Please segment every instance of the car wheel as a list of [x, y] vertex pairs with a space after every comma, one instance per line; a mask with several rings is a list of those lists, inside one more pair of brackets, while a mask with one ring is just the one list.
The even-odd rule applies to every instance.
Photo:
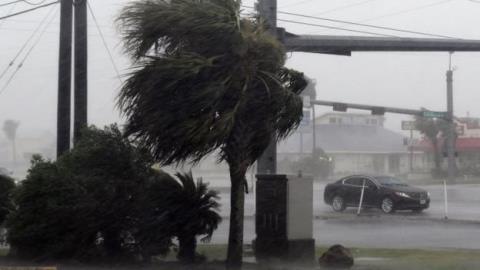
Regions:
[[346, 207], [345, 202], [343, 198], [344, 197], [338, 196], [340, 195], [335, 195], [332, 201], [332, 209], [337, 212], [342, 212]]
[[381, 205], [381, 209], [384, 213], [389, 214], [393, 213], [395, 211], [394, 207], [394, 203], [392, 199], [388, 197], [386, 197], [382, 200]]

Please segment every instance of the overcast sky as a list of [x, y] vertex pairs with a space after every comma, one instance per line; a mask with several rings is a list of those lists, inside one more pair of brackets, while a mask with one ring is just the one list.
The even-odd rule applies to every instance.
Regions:
[[[448, 53], [354, 53], [352, 57], [334, 56], [315, 54], [291, 53], [287, 65], [303, 72], [317, 80], [317, 99], [402, 107], [415, 109], [423, 107], [435, 110], [445, 110], [445, 73], [448, 66]], [[14, 119], [21, 122], [20, 134], [25, 136], [40, 130], [47, 130], [55, 134], [56, 120], [57, 70], [58, 54], [58, 4], [52, 8], [47, 8], [5, 20], [0, 20], [0, 75], [41, 21], [50, 12], [57, 12], [54, 19], [39, 42], [4, 92], [0, 94], [0, 124], [6, 119]], [[405, 29], [471, 39], [480, 39], [480, 4], [467, 0], [369, 0], [286, 0], [278, 2], [279, 10], [297, 13]], [[119, 114], [114, 107], [114, 101], [119, 89], [120, 82], [115, 71], [93, 21], [89, 16], [89, 120], [91, 124], [102, 125], [120, 121]], [[480, 116], [480, 53], [455, 53], [452, 60], [457, 69], [454, 76], [455, 108], [457, 116]], [[122, 53], [122, 45], [114, 26], [113, 20], [127, 0], [89, 0], [93, 9], [121, 74], [128, 73], [129, 61]], [[310, 26], [279, 22], [279, 26], [285, 27], [289, 32], [314, 34], [355, 35], [353, 33]], [[283, 19], [405, 36], [410, 35], [330, 23], [285, 15], [278, 15]], [[9, 13], [29, 8], [25, 3], [12, 6], [0, 7], [0, 17]], [[400, 130], [400, 120], [408, 117], [387, 115], [387, 127]], [[17, 66], [15, 64], [6, 76], [0, 79], [1, 90]], [[244, 5], [251, 6], [253, 1], [245, 1]], [[326, 108], [320, 108], [319, 113], [330, 110]], [[6, 3], [11, 0], [0, 0], [0, 5]], [[17, 64], [22, 61], [23, 55], [17, 59]], [[31, 48], [31, 42], [25, 51]]]

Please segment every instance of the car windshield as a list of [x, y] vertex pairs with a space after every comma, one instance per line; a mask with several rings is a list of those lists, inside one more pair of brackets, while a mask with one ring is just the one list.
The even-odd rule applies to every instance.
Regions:
[[407, 184], [406, 184], [400, 180], [396, 178], [392, 177], [376, 177], [377, 181], [382, 185], [385, 186], [407, 186]]

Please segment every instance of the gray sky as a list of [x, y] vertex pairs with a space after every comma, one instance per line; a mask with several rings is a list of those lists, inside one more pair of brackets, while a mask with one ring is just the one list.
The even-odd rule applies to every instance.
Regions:
[[[333, 56], [313, 54], [292, 53], [288, 61], [288, 66], [304, 72], [310, 77], [317, 80], [317, 93], [318, 99], [412, 108], [426, 107], [433, 110], [445, 110], [445, 73], [448, 62], [448, 53], [356, 53], [351, 57]], [[396, 0], [287, 0], [279, 2], [279, 10], [412, 30], [472, 39], [480, 39], [480, 4], [467, 0]], [[4, 93], [0, 94], [0, 124], [6, 119], [14, 119], [21, 122], [19, 134], [27, 135], [37, 130], [49, 130], [55, 135], [56, 119], [57, 70], [58, 54], [58, 17], [49, 27], [40, 41]], [[92, 124], [103, 125], [119, 121], [119, 113], [114, 108], [114, 99], [118, 91], [120, 83], [95, 26], [90, 16], [89, 37], [89, 120]], [[480, 83], [480, 53], [455, 53], [452, 61], [458, 69], [455, 73], [455, 97], [456, 115], [464, 116], [469, 112], [471, 116], [480, 116], [480, 95], [478, 91]], [[12, 59], [51, 8], [47, 8], [0, 22], [0, 74]], [[122, 53], [122, 46], [114, 27], [113, 20], [126, 0], [91, 0], [90, 4], [97, 16], [109, 48], [113, 51], [115, 62], [122, 74], [128, 73], [129, 61]], [[279, 25], [294, 33], [349, 35], [353, 33], [279, 22]], [[329, 23], [279, 14], [279, 18], [364, 30], [368, 29]], [[387, 115], [387, 127], [398, 130], [400, 125], [399, 121], [406, 117]], [[16, 64], [5, 77], [0, 80], [0, 89], [4, 86]], [[0, 7], [0, 17], [8, 13], [11, 6]], [[30, 7], [25, 4], [17, 4], [14, 12]], [[251, 6], [253, 1], [244, 1], [245, 5]], [[11, 1], [0, 0], [0, 5]], [[373, 31], [388, 34], [393, 32]], [[351, 8], [340, 8], [349, 4]], [[321, 107], [320, 112], [329, 110]], [[16, 61], [18, 65], [23, 56]]]

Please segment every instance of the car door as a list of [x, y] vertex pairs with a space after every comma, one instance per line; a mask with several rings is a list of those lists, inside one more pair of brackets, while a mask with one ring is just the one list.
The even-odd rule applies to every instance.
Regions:
[[365, 183], [365, 188], [364, 193], [363, 204], [366, 206], [374, 207], [375, 206], [377, 202], [378, 192], [378, 188], [376, 184], [370, 179], [369, 178], [365, 178], [361, 180], [363, 181], [364, 179]]
[[346, 197], [346, 201], [347, 205], [352, 206], [358, 206], [360, 199], [363, 181], [364, 180], [360, 177], [351, 177], [345, 180], [344, 181], [345, 191]]

